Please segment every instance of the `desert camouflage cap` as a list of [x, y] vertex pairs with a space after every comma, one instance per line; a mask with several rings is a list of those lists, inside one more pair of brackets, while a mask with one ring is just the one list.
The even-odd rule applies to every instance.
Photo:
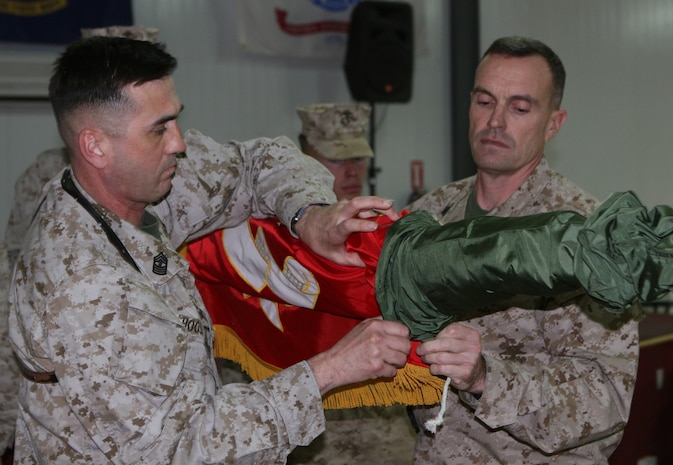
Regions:
[[152, 42], [156, 42], [158, 39], [158, 29], [141, 26], [107, 26], [109, 27], [93, 28], [87, 28], [81, 29], [82, 38], [86, 38], [99, 36], [118, 37], [122, 37], [139, 40], [144, 40]]
[[301, 134], [306, 137], [308, 143], [327, 159], [338, 160], [360, 157], [373, 157], [373, 152], [366, 138], [366, 131], [372, 107], [366, 104], [346, 103], [333, 103], [331, 104], [317, 104], [298, 108], [297, 112], [302, 122]]

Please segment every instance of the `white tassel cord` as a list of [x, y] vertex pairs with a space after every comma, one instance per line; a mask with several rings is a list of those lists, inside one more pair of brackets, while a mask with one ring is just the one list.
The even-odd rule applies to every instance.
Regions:
[[450, 385], [451, 379], [447, 377], [443, 389], [440, 411], [435, 418], [426, 421], [425, 425], [425, 429], [430, 433], [435, 434], [438, 427], [442, 425], [444, 415], [446, 410], [447, 396]]

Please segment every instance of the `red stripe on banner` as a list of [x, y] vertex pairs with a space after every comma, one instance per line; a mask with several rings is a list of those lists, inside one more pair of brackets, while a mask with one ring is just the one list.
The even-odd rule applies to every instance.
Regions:
[[287, 22], [288, 11], [279, 9], [275, 9], [276, 22], [281, 30], [287, 34], [295, 36], [307, 35], [330, 32], [347, 33], [349, 28], [349, 22], [337, 21], [321, 21], [302, 24], [291, 24]]

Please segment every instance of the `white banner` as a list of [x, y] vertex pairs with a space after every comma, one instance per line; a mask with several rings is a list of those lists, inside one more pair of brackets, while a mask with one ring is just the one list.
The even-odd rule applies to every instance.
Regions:
[[[342, 58], [345, 54], [350, 16], [354, 8], [361, 0], [242, 0], [239, 4], [239, 42], [244, 51], [253, 53], [278, 56], [312, 58]], [[427, 46], [425, 35], [425, 20], [423, 0], [406, 1], [413, 7], [415, 46], [417, 52], [425, 50]]]

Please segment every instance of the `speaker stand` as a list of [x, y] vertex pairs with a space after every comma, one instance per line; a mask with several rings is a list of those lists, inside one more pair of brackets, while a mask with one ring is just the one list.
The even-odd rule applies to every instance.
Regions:
[[371, 109], [369, 125], [369, 143], [373, 153], [372, 157], [370, 160], [368, 174], [369, 194], [373, 196], [376, 195], [377, 175], [381, 172], [381, 168], [376, 165], [375, 131], [376, 129], [375, 106], [375, 102], [370, 102]]

